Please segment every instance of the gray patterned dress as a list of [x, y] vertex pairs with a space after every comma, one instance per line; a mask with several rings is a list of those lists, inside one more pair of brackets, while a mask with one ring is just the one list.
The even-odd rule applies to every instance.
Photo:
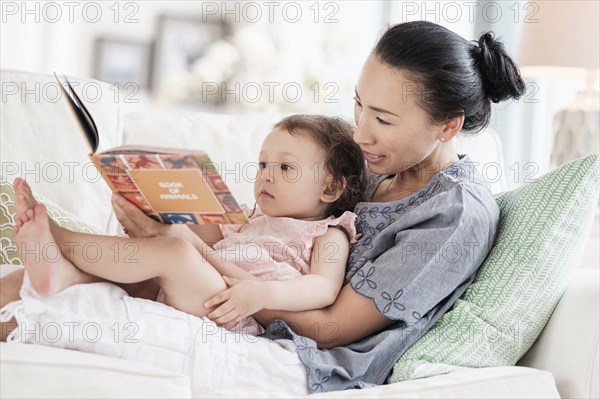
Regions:
[[[400, 356], [429, 329], [441, 315], [448, 311], [473, 280], [477, 270], [487, 255], [494, 241], [499, 215], [498, 207], [483, 179], [467, 156], [463, 156], [453, 166], [435, 175], [424, 188], [410, 196], [394, 202], [361, 202], [354, 208], [357, 215], [357, 229], [361, 236], [351, 250], [346, 271], [345, 282], [350, 283], [355, 291], [371, 299], [382, 315], [396, 322], [387, 328], [349, 345], [325, 350], [318, 349], [314, 340], [295, 334], [283, 320], [276, 320], [269, 324], [263, 337], [274, 339], [292, 339], [296, 345], [299, 357], [307, 368], [309, 391], [319, 392], [357, 388], [365, 388], [384, 383]], [[371, 198], [377, 187], [386, 176], [378, 176], [370, 182], [365, 198]]]

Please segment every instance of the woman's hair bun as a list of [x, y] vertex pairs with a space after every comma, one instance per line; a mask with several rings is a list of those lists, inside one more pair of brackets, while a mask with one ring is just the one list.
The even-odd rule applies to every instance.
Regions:
[[525, 84], [516, 65], [506, 52], [504, 46], [500, 41], [496, 40], [492, 32], [487, 32], [481, 35], [477, 43], [475, 54], [475, 62], [480, 72], [484, 89], [486, 95], [492, 102], [497, 103], [512, 98], [516, 99], [525, 93]]
[[421, 88], [423, 95], [417, 97], [418, 105], [427, 112], [431, 120], [439, 124], [464, 114], [463, 133], [477, 133], [489, 125], [492, 104], [511, 98], [517, 98], [525, 93], [525, 85], [515, 64], [507, 54], [501, 42], [495, 39], [491, 32], [483, 34], [478, 41], [470, 41], [443, 26], [427, 21], [411, 21], [392, 26], [383, 35], [375, 46], [374, 53], [379, 61], [395, 69], [407, 72], [413, 82]]

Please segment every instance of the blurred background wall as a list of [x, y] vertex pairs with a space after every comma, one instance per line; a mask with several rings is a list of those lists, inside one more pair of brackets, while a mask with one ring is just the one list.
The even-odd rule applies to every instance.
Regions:
[[[0, 67], [46, 73], [57, 72], [74, 77], [93, 77], [115, 84], [115, 98], [123, 103], [124, 112], [158, 109], [174, 109], [232, 113], [274, 111], [297, 112], [313, 112], [352, 116], [354, 84], [362, 64], [380, 35], [388, 25], [413, 20], [427, 20], [441, 24], [470, 40], [477, 39], [481, 33], [491, 30], [504, 41], [507, 51], [519, 60], [525, 50], [523, 34], [529, 26], [565, 28], [561, 15], [549, 14], [547, 4], [559, 1], [217, 1], [1, 1]], [[534, 177], [551, 168], [551, 156], [554, 140], [554, 115], [573, 100], [586, 83], [577, 73], [567, 72], [551, 77], [535, 75], [527, 76], [528, 93], [524, 98], [495, 106], [491, 127], [498, 131], [503, 141], [510, 188], [523, 184], [525, 176]], [[586, 3], [598, 2], [564, 2], [570, 11], [582, 10]], [[538, 41], [527, 46], [552, 46], [552, 39]], [[598, 37], [598, 12], [590, 34]], [[581, 46], [581, 42], [572, 42], [573, 49]], [[592, 83], [597, 93], [597, 80]]]

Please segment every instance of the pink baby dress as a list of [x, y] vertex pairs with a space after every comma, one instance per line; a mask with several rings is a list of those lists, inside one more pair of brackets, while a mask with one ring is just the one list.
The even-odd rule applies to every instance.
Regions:
[[[339, 227], [346, 233], [351, 243], [355, 242], [356, 236], [355, 221], [356, 217], [354, 213], [347, 211], [337, 218], [331, 217], [317, 221], [307, 221], [284, 217], [273, 217], [265, 215], [258, 211], [252, 216], [250, 224], [240, 225], [220, 225], [224, 238], [212, 247], [220, 254], [222, 261], [230, 261], [262, 280], [286, 280], [310, 273], [310, 260], [315, 238], [324, 235], [330, 226]], [[237, 324], [231, 331], [255, 335], [261, 335], [264, 329], [252, 317], [248, 317]]]

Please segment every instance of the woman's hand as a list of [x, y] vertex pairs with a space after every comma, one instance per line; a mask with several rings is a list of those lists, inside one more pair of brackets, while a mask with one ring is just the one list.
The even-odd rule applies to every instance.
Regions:
[[205, 303], [205, 307], [209, 308], [221, 304], [218, 308], [212, 311], [207, 317], [213, 321], [218, 325], [227, 329], [231, 329], [236, 324], [244, 318], [264, 309], [264, 294], [265, 289], [263, 281], [253, 280], [243, 280], [222, 276], [226, 283], [230, 288], [218, 294], [210, 299]]
[[171, 235], [169, 231], [171, 226], [160, 223], [149, 217], [136, 206], [118, 194], [113, 194], [112, 199], [112, 203], [117, 219], [123, 227], [125, 232], [129, 237], [136, 238], [146, 238], [160, 236]]

